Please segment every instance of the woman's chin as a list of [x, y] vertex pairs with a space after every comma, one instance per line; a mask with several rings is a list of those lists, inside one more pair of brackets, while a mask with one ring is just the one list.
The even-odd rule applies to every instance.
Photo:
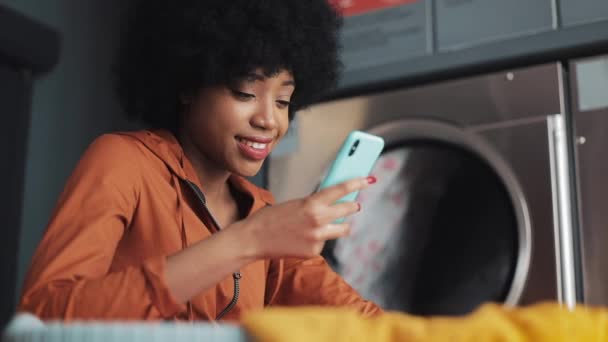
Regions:
[[260, 171], [263, 165], [263, 161], [259, 161], [254, 163], [255, 162], [246, 163], [246, 165], [239, 165], [241, 166], [232, 171], [236, 174], [243, 177], [252, 177], [258, 174]]

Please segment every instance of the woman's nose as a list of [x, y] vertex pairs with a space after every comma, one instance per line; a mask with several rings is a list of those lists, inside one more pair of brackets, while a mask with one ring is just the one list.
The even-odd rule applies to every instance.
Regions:
[[260, 105], [257, 110], [255, 114], [252, 118], [252, 125], [256, 127], [268, 130], [275, 129], [277, 124], [275, 116], [275, 111], [274, 100], [266, 100], [260, 102]]

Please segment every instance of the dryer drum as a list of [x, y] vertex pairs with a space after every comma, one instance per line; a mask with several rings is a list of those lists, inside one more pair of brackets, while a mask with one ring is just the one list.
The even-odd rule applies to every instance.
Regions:
[[351, 235], [326, 245], [323, 254], [334, 269], [364, 296], [377, 302], [386, 309], [398, 310], [421, 315], [456, 315], [468, 313], [482, 303], [490, 301], [515, 305], [524, 285], [530, 257], [530, 229], [526, 206], [515, 178], [506, 165], [486, 144], [473, 133], [435, 121], [404, 120], [391, 123], [369, 130], [384, 137], [388, 146], [373, 170], [379, 180], [378, 184], [361, 193], [359, 200], [365, 210], [350, 219], [353, 231]]

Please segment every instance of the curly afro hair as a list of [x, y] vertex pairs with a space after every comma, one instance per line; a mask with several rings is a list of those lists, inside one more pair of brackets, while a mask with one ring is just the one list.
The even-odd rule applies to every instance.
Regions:
[[180, 110], [179, 99], [181, 95], [192, 94], [203, 87], [233, 84], [254, 70], [261, 69], [267, 77], [284, 69], [291, 72], [296, 82], [296, 89], [291, 100], [290, 119], [296, 111], [317, 101], [335, 85], [341, 66], [338, 57], [338, 35], [342, 20], [338, 12], [325, 0], [145, 0], [135, 2], [126, 13], [116, 67], [117, 75], [117, 92], [128, 117], [155, 128], [178, 129]]

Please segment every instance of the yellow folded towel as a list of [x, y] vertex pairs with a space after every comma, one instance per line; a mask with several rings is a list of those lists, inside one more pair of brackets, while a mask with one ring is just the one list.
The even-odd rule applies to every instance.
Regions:
[[590, 342], [601, 341], [608, 341], [608, 311], [604, 309], [579, 306], [571, 311], [555, 303], [542, 303], [533, 306], [518, 308], [509, 308], [494, 304], [486, 304], [467, 316], [457, 317], [440, 317], [424, 318], [398, 313], [388, 313], [372, 318], [365, 318], [352, 311], [337, 308], [317, 307], [291, 308], [277, 308], [251, 313], [244, 318], [243, 325], [256, 342], [268, 342], [289, 341], [293, 342], [350, 341], [405, 341], [409, 342], [436, 341], [512, 341], [516, 342], [533, 341], [569, 342], [578, 341]]

